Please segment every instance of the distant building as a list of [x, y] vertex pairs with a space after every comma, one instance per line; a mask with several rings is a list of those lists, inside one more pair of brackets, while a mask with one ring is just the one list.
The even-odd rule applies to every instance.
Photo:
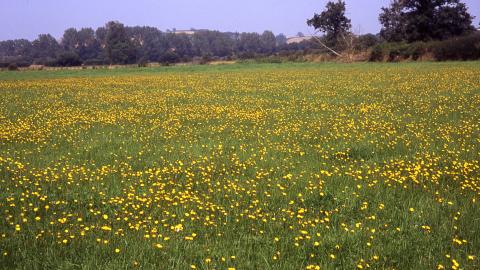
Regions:
[[194, 34], [201, 31], [209, 31], [206, 29], [191, 29], [189, 30], [174, 30], [173, 33], [176, 34], [195, 35]]
[[191, 35], [195, 34], [196, 30], [176, 30], [175, 29], [174, 34], [182, 34]]
[[304, 41], [308, 41], [314, 38], [313, 36], [306, 36], [300, 37], [296, 36], [298, 37], [293, 37], [287, 38], [287, 44], [296, 44], [300, 43]]

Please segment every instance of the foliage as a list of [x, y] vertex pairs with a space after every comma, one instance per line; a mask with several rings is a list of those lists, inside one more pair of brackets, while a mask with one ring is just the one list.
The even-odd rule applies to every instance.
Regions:
[[276, 46], [278, 47], [283, 46], [287, 44], [287, 37], [282, 33], [278, 34], [275, 38], [276, 38]]
[[371, 34], [364, 34], [366, 35], [361, 35], [357, 37], [354, 43], [354, 49], [358, 51], [363, 51], [373, 47], [379, 44], [380, 43], [380, 39], [375, 35]]
[[111, 64], [127, 64], [135, 62], [136, 59], [135, 48], [127, 35], [123, 24], [113, 21], [106, 24], [107, 33], [105, 39], [106, 53], [107, 57]]
[[11, 71], [17, 71], [18, 69], [18, 68], [17, 64], [13, 63], [10, 63], [7, 67], [8, 70]]
[[346, 9], [346, 5], [344, 1], [339, 0], [335, 2], [329, 1], [326, 5], [325, 10], [319, 14], [314, 14], [314, 17], [308, 20], [307, 23], [308, 25], [313, 27], [318, 30], [325, 33], [328, 43], [334, 45], [340, 42], [342, 37], [347, 33], [348, 33], [351, 27], [351, 20], [346, 17], [345, 13]]
[[428, 51], [428, 44], [422, 42], [418, 42], [409, 44], [400, 42], [402, 43], [385, 43], [375, 46], [372, 51], [370, 57], [370, 61], [381, 61], [396, 62], [404, 60], [418, 60], [422, 56]]
[[380, 36], [385, 40], [389, 42], [398, 42], [402, 41], [406, 39], [405, 20], [403, 13], [402, 15], [403, 5], [403, 0], [392, 0], [390, 7], [382, 7], [382, 11], [379, 16], [379, 20], [382, 25], [382, 28], [380, 32]]
[[[370, 57], [370, 61], [388, 61], [392, 62], [406, 60], [417, 60], [425, 56], [426, 56], [432, 60], [442, 61], [449, 60], [476, 60], [480, 59], [480, 33], [475, 33], [470, 35], [442, 41], [405, 43], [406, 42], [392, 43], [383, 43], [378, 45], [373, 48]], [[426, 55], [431, 54], [431, 56]]]
[[32, 53], [34, 58], [41, 59], [54, 59], [57, 55], [58, 51], [60, 50], [60, 46], [54, 37], [49, 34], [40, 34], [37, 39], [32, 42]]
[[275, 35], [270, 31], [264, 31], [260, 37], [261, 47], [262, 48], [261, 52], [267, 54], [271, 54], [275, 52], [276, 46], [277, 41]]
[[468, 34], [475, 30], [472, 24], [473, 17], [469, 14], [466, 5], [458, 0], [394, 0], [389, 8], [382, 8], [382, 12], [379, 17], [382, 27], [381, 34], [384, 39], [391, 42], [404, 41], [412, 42], [417, 41], [443, 40], [462, 35]]
[[480, 33], [476, 33], [471, 35], [452, 39], [441, 42], [434, 42], [432, 48], [432, 52], [435, 58], [440, 61], [453, 60], [480, 60]]
[[57, 65], [60, 66], [68, 67], [73, 66], [79, 66], [83, 63], [82, 62], [80, 58], [76, 53], [72, 52], [66, 52], [64, 53], [63, 53], [58, 56]]

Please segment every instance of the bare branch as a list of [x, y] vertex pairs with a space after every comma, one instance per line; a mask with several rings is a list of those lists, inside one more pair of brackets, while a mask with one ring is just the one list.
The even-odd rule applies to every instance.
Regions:
[[321, 45], [333, 53], [337, 56], [341, 56], [341, 54], [340, 54], [331, 48], [329, 47], [321, 41], [322, 40], [315, 35], [319, 33], [318, 32], [317, 30], [313, 35], [310, 33], [312, 37], [318, 41]]

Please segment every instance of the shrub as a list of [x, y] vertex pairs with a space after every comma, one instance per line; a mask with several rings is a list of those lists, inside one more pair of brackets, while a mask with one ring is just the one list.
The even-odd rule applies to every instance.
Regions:
[[141, 58], [138, 62], [138, 64], [137, 62], [138, 67], [146, 67], [148, 66], [148, 62], [146, 58]]
[[88, 59], [86, 60], [85, 60], [83, 64], [86, 66], [91, 66], [104, 65], [105, 63], [105, 61], [101, 59]]
[[200, 58], [199, 64], [201, 65], [205, 65], [212, 61], [213, 60], [212, 55], [208, 54], [204, 55]]
[[382, 46], [378, 45], [372, 49], [369, 59], [369, 61], [375, 62], [379, 62], [384, 60], [384, 54]]
[[248, 59], [252, 59], [256, 57], [255, 53], [253, 52], [243, 52], [238, 55], [239, 60], [240, 59], [243, 60]]
[[407, 44], [403, 43], [383, 43], [373, 47], [373, 48], [368, 61], [385, 61], [394, 62], [410, 58], [409, 48]]
[[83, 63], [82, 62], [80, 58], [76, 53], [72, 52], [66, 52], [59, 55], [56, 64], [59, 66], [69, 67], [72, 66], [79, 66]]
[[415, 42], [417, 43], [412, 43], [409, 47], [409, 53], [410, 57], [414, 60], [418, 60], [420, 58], [428, 52], [428, 47], [426, 43], [422, 42]]
[[475, 33], [468, 36], [457, 37], [455, 38], [443, 41], [423, 42], [416, 42], [408, 44], [404, 43], [385, 43], [375, 46], [372, 50], [369, 59], [371, 61], [384, 61], [386, 60], [392, 62], [409, 59], [417, 60], [430, 53], [433, 54], [433, 58], [438, 61], [457, 60], [476, 60], [480, 59], [480, 33]]
[[371, 48], [379, 44], [379, 39], [376, 35], [370, 34], [366, 34], [364, 35], [360, 35], [356, 40], [354, 48], [355, 50], [360, 51], [367, 50], [365, 49]]
[[475, 33], [468, 36], [459, 37], [444, 41], [438, 42], [434, 42], [431, 47], [432, 52], [435, 59], [439, 61], [456, 60], [476, 60], [480, 59], [480, 33]]
[[180, 58], [176, 52], [172, 51], [166, 51], [160, 58], [160, 62], [164, 64], [169, 64], [178, 62], [180, 59]]
[[10, 63], [7, 68], [9, 71], [17, 71], [18, 69], [18, 67], [16, 63]]
[[43, 58], [37, 58], [33, 63], [34, 65], [51, 66], [57, 66], [58, 63], [56, 59], [49, 57], [45, 57]]

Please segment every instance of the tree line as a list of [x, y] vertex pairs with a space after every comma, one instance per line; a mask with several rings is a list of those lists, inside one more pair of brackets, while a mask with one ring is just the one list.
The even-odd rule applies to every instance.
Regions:
[[[474, 18], [468, 11], [466, 5], [459, 0], [392, 0], [389, 6], [382, 8], [378, 18], [382, 27], [380, 32], [377, 36], [381, 42], [372, 49], [370, 60], [374, 61], [387, 59], [391, 61], [401, 58], [410, 58], [415, 60], [425, 54], [431, 53], [436, 60], [457, 60], [480, 59], [480, 33], [474, 26], [472, 22]], [[352, 46], [359, 38], [352, 31], [351, 21], [346, 15], [346, 4], [344, 0], [328, 1], [324, 10], [319, 14], [314, 14], [313, 18], [307, 20], [307, 24], [324, 34], [324, 42], [319, 41], [323, 46], [332, 50], [345, 51], [352, 51]]]
[[33, 42], [25, 39], [9, 40], [0, 42], [0, 62], [27, 65], [33, 64], [55, 66], [99, 65], [108, 64], [126, 64], [154, 62], [167, 63], [172, 63], [196, 59], [214, 59], [249, 58], [259, 55], [269, 55], [283, 51], [297, 51], [317, 46], [311, 42], [287, 44], [287, 37], [283, 34], [274, 35], [272, 31], [265, 31], [261, 34], [257, 33], [240, 33], [203, 30], [196, 30], [191, 34], [187, 34], [173, 30], [164, 32], [154, 27], [140, 26], [130, 27], [116, 21], [111, 21], [104, 26], [96, 29], [88, 28], [77, 29], [73, 28], [66, 29], [59, 42], [51, 34], [41, 34]]
[[130, 64], [137, 63], [141, 65], [151, 62], [170, 63], [190, 61], [194, 60], [207, 61], [214, 59], [243, 59], [314, 52], [332, 52], [338, 55], [343, 52], [371, 51], [371, 60], [394, 59], [399, 55], [406, 57], [415, 57], [430, 50], [438, 55], [437, 60], [474, 59], [480, 58], [480, 36], [472, 23], [473, 17], [468, 11], [466, 5], [459, 0], [393, 0], [389, 6], [382, 8], [379, 18], [382, 28], [379, 34], [358, 35], [352, 32], [351, 20], [346, 16], [346, 4], [343, 0], [328, 1], [322, 12], [313, 16], [306, 23], [322, 33], [321, 37], [297, 43], [287, 44], [287, 37], [282, 34], [276, 35], [270, 31], [265, 31], [261, 34], [257, 33], [244, 33], [198, 30], [187, 33], [174, 31], [161, 31], [154, 27], [140, 26], [130, 27], [116, 21], [112, 21], [97, 29], [87, 28], [78, 29], [72, 28], [66, 29], [59, 42], [51, 34], [42, 34], [32, 41], [24, 39], [0, 41], [0, 67], [13, 63], [22, 66], [34, 64], [54, 66], [101, 65], [110, 64]]

